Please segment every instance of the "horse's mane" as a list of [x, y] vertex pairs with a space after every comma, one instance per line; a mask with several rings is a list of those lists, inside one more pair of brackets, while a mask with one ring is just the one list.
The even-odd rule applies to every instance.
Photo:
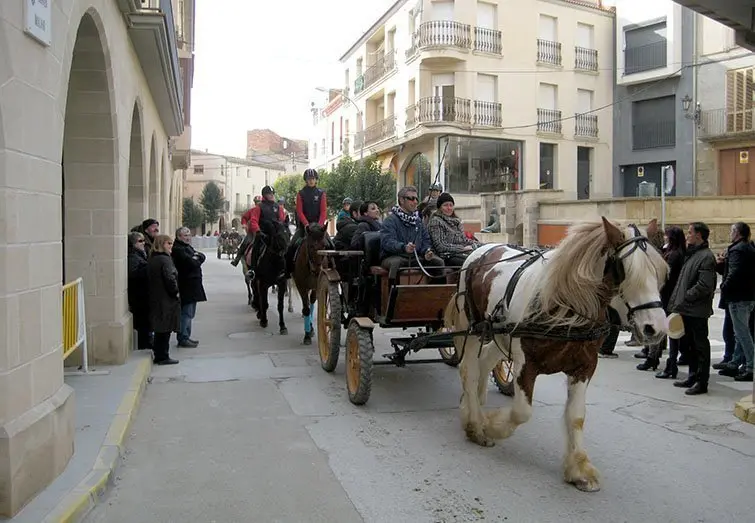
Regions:
[[[545, 270], [536, 284], [536, 288], [526, 314], [527, 319], [532, 320], [545, 327], [588, 327], [603, 319], [605, 303], [610, 299], [610, 289], [603, 284], [606, 258], [608, 254], [606, 233], [602, 223], [589, 222], [571, 226], [567, 234], [549, 258]], [[668, 266], [657, 249], [648, 243], [645, 254], [628, 256], [622, 260], [625, 274], [621, 287], [626, 293], [644, 288], [649, 274], [654, 274], [658, 280], [658, 290], [664, 284], [668, 271]]]

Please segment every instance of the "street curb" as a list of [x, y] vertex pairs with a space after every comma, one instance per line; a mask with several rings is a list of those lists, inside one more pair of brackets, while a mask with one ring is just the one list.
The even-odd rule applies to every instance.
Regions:
[[747, 395], [735, 404], [734, 415], [740, 420], [751, 424], [755, 424], [755, 405], [753, 402], [753, 395]]
[[133, 375], [129, 386], [115, 414], [90, 473], [70, 492], [65, 496], [41, 523], [76, 523], [82, 520], [99, 501], [110, 485], [122, 453], [128, 430], [138, 407], [152, 369], [152, 357], [146, 357], [138, 365]]

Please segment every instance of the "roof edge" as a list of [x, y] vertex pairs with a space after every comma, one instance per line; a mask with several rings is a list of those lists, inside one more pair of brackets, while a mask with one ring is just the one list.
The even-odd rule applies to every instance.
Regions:
[[409, 1], [407, 0], [398, 0], [353, 44], [339, 60], [342, 63], [350, 58], [352, 54], [372, 36], [377, 30], [381, 26], [402, 7]]

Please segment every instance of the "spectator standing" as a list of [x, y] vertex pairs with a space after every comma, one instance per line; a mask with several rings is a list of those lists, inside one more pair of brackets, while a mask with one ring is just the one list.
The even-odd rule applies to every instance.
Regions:
[[154, 363], [158, 365], [168, 365], [177, 364], [178, 360], [172, 359], [169, 354], [169, 345], [171, 334], [180, 330], [181, 309], [177, 276], [177, 271], [171, 257], [173, 239], [167, 235], [157, 235], [154, 240], [153, 248], [148, 261], [148, 267], [150, 315], [150, 323], [154, 333]]
[[145, 239], [143, 234], [139, 232], [131, 232], [128, 236], [128, 252], [127, 256], [128, 266], [128, 300], [129, 308], [133, 318], [133, 327], [137, 332], [137, 350], [152, 350], [153, 346], [152, 342], [149, 315], [149, 297], [148, 262], [147, 255], [145, 251]]
[[177, 271], [177, 278], [180, 295], [181, 308], [180, 329], [178, 333], [178, 347], [187, 348], [196, 348], [200, 342], [191, 338], [192, 322], [196, 313], [197, 303], [207, 301], [202, 281], [202, 265], [205, 261], [206, 257], [203, 253], [196, 251], [190, 243], [191, 235], [189, 228], [181, 227], [176, 232], [176, 239], [172, 249], [172, 258]]
[[707, 394], [710, 370], [710, 343], [708, 337], [708, 320], [713, 314], [712, 304], [716, 285], [716, 259], [709, 247], [708, 242], [710, 231], [707, 225], [701, 222], [693, 222], [688, 227], [686, 237], [687, 246], [684, 263], [681, 270], [678, 281], [670, 297], [670, 310], [681, 315], [685, 332], [689, 339], [689, 374], [687, 379], [674, 382], [674, 386], [686, 388], [685, 395]]

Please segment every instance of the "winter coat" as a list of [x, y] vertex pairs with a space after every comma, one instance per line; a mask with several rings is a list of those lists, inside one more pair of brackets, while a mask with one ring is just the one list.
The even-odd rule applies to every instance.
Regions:
[[438, 211], [433, 214], [429, 221], [427, 226], [433, 247], [435, 253], [442, 257], [447, 257], [456, 254], [464, 252], [465, 247], [470, 246], [476, 248], [480, 246], [478, 242], [471, 240], [464, 234], [463, 227], [459, 218], [454, 216], [447, 216]]
[[414, 243], [417, 253], [421, 258], [432, 246], [428, 232], [421, 219], [417, 218], [416, 223], [412, 224], [405, 222], [395, 214], [393, 213], [384, 219], [380, 232], [381, 246], [381, 260], [391, 256], [407, 256], [405, 248], [408, 243]]
[[671, 295], [669, 307], [672, 312], [691, 317], [708, 318], [713, 315], [712, 303], [716, 285], [716, 260], [708, 245], [708, 241], [700, 245], [688, 247], [678, 281]]
[[668, 278], [666, 282], [663, 286], [660, 292], [661, 301], [664, 307], [664, 310], [668, 311], [670, 302], [671, 296], [678, 281], [684, 262], [684, 251], [679, 249], [675, 250], [669, 250], [664, 254], [664, 258], [669, 266]]
[[170, 255], [163, 252], [153, 252], [148, 261], [148, 275], [149, 283], [150, 323], [153, 331], [157, 333], [163, 333], [178, 332], [180, 328], [180, 321], [181, 307], [177, 277], [177, 271]]
[[365, 247], [364, 238], [364, 234], [368, 232], [379, 232], [381, 229], [381, 221], [368, 217], [364, 216], [357, 219], [357, 227], [351, 239], [350, 249], [355, 250], [364, 251]]
[[147, 330], [150, 328], [149, 319], [149, 293], [148, 266], [147, 256], [145, 252], [134, 248], [129, 248], [127, 260], [128, 262], [128, 299], [129, 309], [133, 317], [133, 327], [137, 330]]
[[345, 250], [349, 248], [353, 236], [357, 229], [358, 223], [352, 217], [347, 214], [338, 220], [336, 224], [337, 233], [334, 239], [334, 245], [337, 250]]
[[722, 276], [720, 306], [727, 307], [729, 303], [734, 303], [755, 300], [755, 247], [752, 243], [740, 240], [731, 244], [727, 249], [727, 254], [721, 272]]
[[197, 251], [190, 245], [179, 240], [175, 240], [172, 250], [172, 258], [178, 274], [177, 280], [182, 304], [194, 303], [207, 301], [205, 292], [202, 281], [203, 276], [201, 266], [207, 257], [202, 253]]

